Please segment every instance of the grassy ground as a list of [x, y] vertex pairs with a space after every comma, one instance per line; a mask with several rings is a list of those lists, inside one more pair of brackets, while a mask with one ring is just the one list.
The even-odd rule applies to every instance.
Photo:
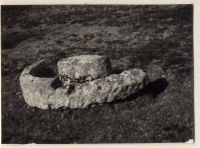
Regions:
[[[172, 6], [2, 6], [2, 105], [2, 143], [127, 143], [150, 142], [184, 142], [190, 139], [194, 138], [194, 119], [193, 96], [193, 30], [192, 5], [174, 5]], [[19, 83], [19, 77], [24, 67], [34, 62], [44, 58], [54, 63], [60, 58], [82, 54], [97, 54], [109, 56], [112, 62], [112, 66], [117, 70], [122, 70], [134, 67], [145, 69], [154, 62], [164, 69], [168, 86], [153, 99], [150, 94], [144, 93], [133, 97], [127, 101], [113, 103], [86, 109], [75, 109], [43, 110], [36, 108], [30, 107], [25, 103]]]

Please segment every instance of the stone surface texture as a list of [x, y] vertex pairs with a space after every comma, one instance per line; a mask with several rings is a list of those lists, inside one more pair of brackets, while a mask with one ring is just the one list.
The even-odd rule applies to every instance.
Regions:
[[58, 72], [61, 76], [73, 79], [80, 79], [91, 80], [109, 75], [111, 73], [111, 69], [109, 60], [106, 57], [97, 55], [79, 55], [81, 56], [76, 56], [63, 59], [59, 60], [57, 64], [58, 68]]
[[50, 104], [49, 99], [49, 98], [55, 91], [51, 86], [51, 84], [54, 80], [54, 78], [50, 78], [38, 77], [34, 76], [31, 74], [33, 69], [37, 69], [39, 66], [41, 69], [41, 65], [45, 65], [45, 61], [40, 61], [38, 62], [33, 64], [25, 68], [21, 75], [20, 76], [20, 83], [23, 93], [24, 98], [27, 104], [31, 106], [40, 108], [45, 109], [49, 108], [48, 107], [48, 104]]
[[[54, 82], [58, 80], [56, 76], [50, 75], [47, 77], [44, 75], [37, 74], [37, 71], [41, 73], [42, 71], [40, 68], [46, 67], [45, 66], [45, 61], [40, 61], [25, 68], [20, 77], [20, 82], [23, 93], [25, 100], [30, 106], [37, 107], [42, 109], [46, 109], [51, 108], [56, 109], [60, 107], [77, 108], [86, 108], [92, 105], [101, 104], [127, 98], [130, 95], [136, 92], [141, 89], [148, 84], [148, 78], [147, 74], [140, 69], [135, 68], [133, 69], [126, 70], [119, 74], [111, 74], [101, 78], [100, 73], [103, 71], [95, 72], [102, 68], [97, 68], [91, 63], [94, 68], [88, 67], [91, 72], [81, 71], [81, 74], [85, 75], [90, 74], [95, 78], [99, 78], [94, 80], [93, 80], [82, 83], [74, 83], [71, 87], [62, 85], [55, 87], [51, 87]], [[78, 77], [81, 75], [76, 75], [74, 70], [71, 75], [72, 76]], [[97, 56], [97, 60], [99, 58], [100, 63], [105, 61]], [[82, 56], [78, 57], [84, 61]], [[79, 69], [81, 64], [78, 61]], [[83, 63], [86, 67], [87, 64]], [[88, 62], [86, 58], [85, 61]], [[72, 61], [74, 60], [72, 57]], [[44, 77], [37, 77], [42, 76]], [[106, 71], [106, 69], [103, 68]]]
[[113, 74], [108, 76], [104, 78], [102, 78], [92, 81], [77, 85], [75, 87], [70, 94], [66, 94], [67, 90], [62, 88], [58, 88], [53, 95], [50, 96], [49, 100], [52, 104], [52, 108], [58, 108], [63, 106], [71, 108], [85, 108], [90, 106], [91, 105], [96, 104], [100, 104], [117, 100], [123, 99], [136, 92], [144, 87], [147, 81], [147, 77], [146, 73], [139, 69], [131, 69], [125, 71], [120, 74]]

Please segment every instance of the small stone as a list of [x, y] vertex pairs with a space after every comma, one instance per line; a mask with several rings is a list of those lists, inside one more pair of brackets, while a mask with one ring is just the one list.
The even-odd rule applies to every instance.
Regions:
[[147, 72], [149, 79], [149, 81], [154, 81], [158, 79], [164, 78], [165, 76], [164, 70], [163, 70], [162, 66], [161, 66], [157, 64], [150, 64], [147, 68]]

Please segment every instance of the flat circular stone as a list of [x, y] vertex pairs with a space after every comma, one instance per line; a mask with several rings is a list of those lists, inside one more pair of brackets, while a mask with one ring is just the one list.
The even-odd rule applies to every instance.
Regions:
[[97, 55], [79, 55], [81, 56], [76, 56], [62, 59], [57, 63], [59, 75], [67, 78], [76, 79], [82, 79], [87, 80], [87, 79], [91, 80], [106, 76], [110, 74], [111, 74], [111, 68], [109, 60], [106, 57]]

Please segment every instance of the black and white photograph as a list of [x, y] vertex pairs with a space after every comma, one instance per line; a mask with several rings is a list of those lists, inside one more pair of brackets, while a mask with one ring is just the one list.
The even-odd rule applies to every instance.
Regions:
[[1, 5], [1, 144], [110, 144], [163, 143], [191, 143], [195, 142], [194, 89], [194, 49], [193, 38], [194, 4], [124, 4], [94, 5], [86, 4], [72, 5], [68, 4], [54, 5]]

